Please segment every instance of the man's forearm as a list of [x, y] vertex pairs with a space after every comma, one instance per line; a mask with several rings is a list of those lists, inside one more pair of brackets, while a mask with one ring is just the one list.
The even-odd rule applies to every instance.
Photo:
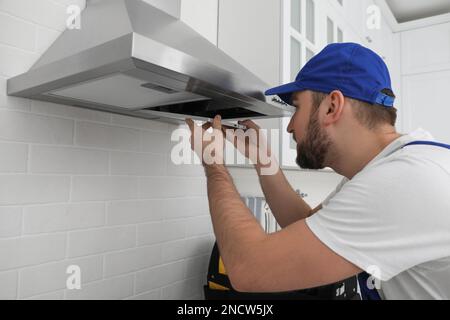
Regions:
[[311, 208], [294, 190], [286, 178], [281, 169], [279, 169], [274, 175], [265, 175], [261, 174], [261, 166], [257, 164], [256, 168], [261, 186], [267, 202], [279, 225], [283, 228], [299, 220], [307, 218], [312, 212]]
[[242, 201], [239, 194], [234, 185], [232, 179], [227, 170], [223, 165], [204, 166], [207, 179], [207, 188], [209, 203], [213, 226], [221, 255], [231, 280], [235, 273], [242, 265], [246, 260], [248, 254], [253, 246], [257, 243], [264, 240], [267, 236], [257, 221]]

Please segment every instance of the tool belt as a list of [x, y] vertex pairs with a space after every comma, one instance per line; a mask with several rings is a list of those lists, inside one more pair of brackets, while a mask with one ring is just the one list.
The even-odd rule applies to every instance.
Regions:
[[207, 279], [207, 283], [204, 287], [205, 300], [360, 300], [360, 296], [357, 291], [357, 277], [355, 276], [336, 283], [315, 288], [276, 293], [253, 293], [239, 292], [233, 289], [230, 282], [221, 257], [219, 251], [217, 243], [215, 243], [210, 259]]

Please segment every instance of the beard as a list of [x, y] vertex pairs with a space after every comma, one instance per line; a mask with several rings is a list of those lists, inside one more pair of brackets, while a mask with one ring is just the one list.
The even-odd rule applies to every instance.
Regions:
[[309, 169], [316, 170], [326, 168], [325, 162], [332, 143], [326, 132], [320, 127], [318, 119], [318, 112], [315, 112], [311, 115], [307, 132], [304, 139], [297, 146], [297, 155], [296, 162], [298, 166], [304, 169]]

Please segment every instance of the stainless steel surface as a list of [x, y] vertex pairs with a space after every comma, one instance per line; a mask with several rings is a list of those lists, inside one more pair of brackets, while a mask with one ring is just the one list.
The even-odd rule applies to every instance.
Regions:
[[265, 98], [263, 92], [269, 86], [181, 21], [141, 0], [101, 0], [89, 2], [81, 17], [81, 29], [66, 30], [42, 56], [28, 72], [8, 80], [7, 91], [11, 95], [152, 119], [160, 119], [170, 121], [182, 121], [186, 116], [204, 120], [221, 113], [223, 119], [267, 118], [292, 115], [293, 107], [282, 104], [279, 99]]

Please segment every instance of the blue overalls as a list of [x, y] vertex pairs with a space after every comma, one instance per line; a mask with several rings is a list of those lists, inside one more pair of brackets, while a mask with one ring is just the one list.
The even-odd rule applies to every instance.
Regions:
[[[362, 300], [381, 300], [381, 298], [377, 290], [375, 289], [369, 289], [367, 285], [370, 276], [367, 272], [363, 272], [358, 275], [358, 280], [360, 288], [361, 296]], [[445, 144], [431, 141], [414, 141], [403, 146], [403, 148], [408, 146], [417, 145], [428, 145], [445, 148], [450, 150], [450, 145]]]

